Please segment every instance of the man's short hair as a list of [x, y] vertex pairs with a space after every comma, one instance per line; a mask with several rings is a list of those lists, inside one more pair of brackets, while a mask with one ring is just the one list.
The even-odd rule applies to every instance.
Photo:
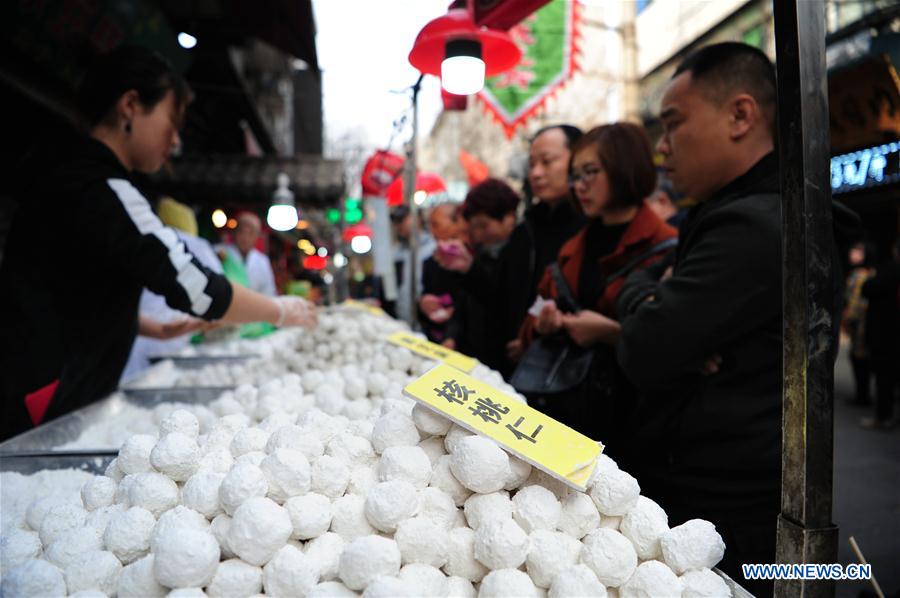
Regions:
[[567, 149], [571, 149], [573, 146], [583, 134], [581, 129], [573, 125], [567, 124], [555, 124], [553, 125], [545, 126], [536, 132], [531, 139], [530, 143], [532, 143], [542, 134], [551, 130], [558, 129], [565, 135], [565, 144]]
[[507, 215], [516, 212], [520, 199], [518, 195], [509, 185], [499, 179], [489, 178], [469, 190], [462, 208], [462, 215], [467, 222], [477, 214], [483, 214], [495, 220], [501, 220]]
[[760, 50], [747, 44], [735, 42], [724, 42], [703, 47], [690, 54], [678, 67], [674, 74], [673, 79], [686, 72], [690, 72], [693, 82], [699, 83], [709, 99], [718, 103], [725, 101], [731, 95], [742, 92], [751, 95], [760, 106], [770, 126], [774, 130], [777, 99], [777, 93], [775, 69], [768, 57]]

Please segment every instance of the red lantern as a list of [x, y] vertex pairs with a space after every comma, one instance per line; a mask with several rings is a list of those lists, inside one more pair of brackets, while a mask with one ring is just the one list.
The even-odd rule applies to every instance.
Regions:
[[363, 196], [383, 197], [389, 185], [400, 175], [404, 162], [404, 158], [396, 154], [383, 150], [379, 150], [366, 161], [361, 180]]
[[489, 77], [513, 68], [521, 58], [521, 51], [507, 33], [476, 26], [467, 9], [450, 9], [447, 14], [430, 21], [419, 33], [409, 56], [409, 62], [423, 73], [440, 76], [442, 63], [445, 59], [447, 42], [454, 40], [471, 40], [479, 42], [481, 47], [481, 56], [485, 64], [485, 76]]
[[[446, 192], [446, 186], [443, 180], [437, 174], [425, 172], [421, 172], [416, 174], [416, 191], [423, 191], [427, 194], [440, 193]], [[404, 185], [402, 177], [398, 177], [387, 189], [387, 194], [388, 206], [398, 206], [403, 204], [404, 200]]]
[[351, 242], [354, 237], [361, 236], [365, 236], [371, 238], [373, 235], [373, 230], [368, 225], [360, 223], [345, 228], [343, 232], [343, 238], [345, 242]]
[[467, 108], [467, 104], [468, 96], [464, 95], [459, 95], [448, 92], [442, 88], [441, 90], [441, 94], [444, 110], [451, 111], [465, 111]]
[[316, 255], [312, 255], [310, 256], [306, 256], [303, 261], [303, 267], [308, 270], [322, 270], [326, 268], [327, 264], [326, 258]]

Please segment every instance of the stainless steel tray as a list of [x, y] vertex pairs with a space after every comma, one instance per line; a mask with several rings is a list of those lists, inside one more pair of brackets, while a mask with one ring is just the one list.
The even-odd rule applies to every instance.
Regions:
[[164, 402], [199, 403], [206, 404], [217, 398], [225, 391], [234, 387], [191, 387], [124, 389], [106, 398], [53, 420], [0, 443], [0, 452], [6, 453], [17, 452], [49, 451], [59, 446], [76, 440], [88, 426], [112, 417], [121, 412], [127, 403], [150, 408]]
[[40, 454], [24, 453], [5, 455], [0, 455], [0, 471], [7, 472], [14, 472], [26, 475], [30, 475], [43, 470], [66, 469], [77, 469], [100, 475], [104, 473], [108, 465], [115, 457], [115, 451], [94, 453], [87, 451], [81, 451], [71, 454]]
[[171, 361], [178, 369], [199, 369], [210, 365], [240, 363], [261, 358], [262, 356], [258, 354], [242, 354], [240, 355], [228, 355], [188, 356], [166, 355], [155, 356], [150, 358], [150, 362], [154, 364], [163, 361]]

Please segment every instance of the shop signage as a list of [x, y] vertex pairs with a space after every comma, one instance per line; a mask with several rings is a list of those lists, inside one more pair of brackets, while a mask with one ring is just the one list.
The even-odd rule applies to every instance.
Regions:
[[577, 490], [584, 491], [603, 448], [601, 444], [499, 391], [489, 385], [445, 364], [440, 364], [404, 388], [404, 394], [475, 433], [491, 438], [503, 448]]
[[831, 185], [833, 194], [838, 194], [846, 192], [900, 182], [900, 139], [898, 141], [871, 147], [833, 157], [831, 161]]

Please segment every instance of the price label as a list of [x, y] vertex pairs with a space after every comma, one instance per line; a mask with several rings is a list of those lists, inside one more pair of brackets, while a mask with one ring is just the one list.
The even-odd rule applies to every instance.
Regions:
[[476, 366], [478, 360], [421, 338], [409, 332], [399, 331], [389, 336], [388, 341], [396, 345], [404, 347], [424, 357], [445, 363], [463, 372], [468, 373]]
[[478, 380], [445, 364], [440, 364], [404, 388], [404, 394], [475, 433], [489, 437], [505, 449], [577, 490], [584, 491], [602, 450], [603, 445]]
[[341, 303], [347, 307], [364, 310], [374, 315], [382, 317], [391, 317], [379, 307], [367, 304], [367, 303], [351, 299], [347, 299]]

